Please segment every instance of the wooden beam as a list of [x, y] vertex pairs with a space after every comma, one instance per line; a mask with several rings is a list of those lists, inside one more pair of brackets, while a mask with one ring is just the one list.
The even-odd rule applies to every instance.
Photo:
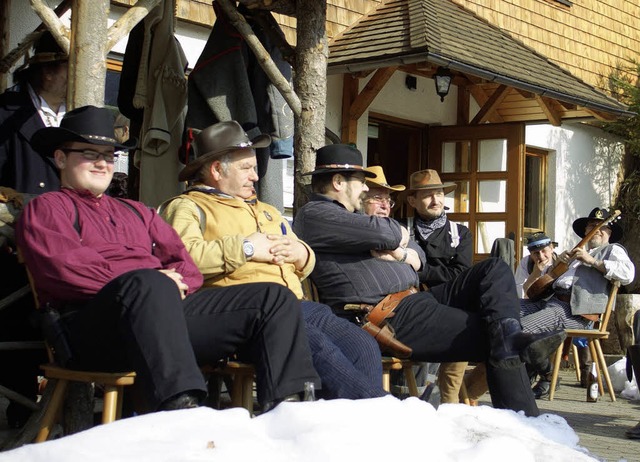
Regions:
[[536, 94], [535, 99], [553, 126], [560, 126], [562, 122], [561, 115], [555, 109], [553, 106], [553, 101], [549, 98], [540, 96]]
[[269, 78], [269, 79], [279, 91], [293, 112], [295, 116], [300, 116], [302, 112], [302, 108], [300, 100], [285, 77], [281, 73], [260, 41], [256, 36], [244, 17], [238, 11], [235, 5], [229, 0], [216, 0], [219, 5], [226, 15], [231, 23], [243, 37], [249, 47], [255, 55], [260, 66]]
[[342, 143], [357, 143], [357, 126], [358, 120], [351, 117], [350, 112], [353, 103], [358, 96], [359, 84], [359, 80], [356, 76], [346, 73], [343, 77], [342, 113], [341, 136]]
[[107, 43], [107, 51], [111, 50], [120, 40], [126, 36], [128, 36], [131, 31], [140, 21], [144, 19], [153, 8], [160, 4], [162, 0], [138, 0], [135, 5], [128, 9], [108, 30]]
[[485, 104], [481, 107], [479, 111], [470, 123], [472, 125], [480, 124], [488, 120], [491, 115], [496, 111], [498, 107], [507, 95], [510, 88], [505, 85], [500, 85], [494, 92]]
[[[489, 99], [482, 86], [478, 85], [468, 85], [467, 87], [471, 95], [475, 100], [477, 104], [481, 107], [485, 105]], [[488, 120], [493, 123], [500, 123], [504, 122], [502, 116], [496, 112], [492, 113]]]
[[457, 96], [457, 125], [466, 125], [469, 123], [470, 111], [470, 92], [468, 86], [459, 86]]
[[[22, 56], [29, 50], [36, 39], [40, 37], [42, 31], [46, 29], [45, 25], [42, 22], [35, 30], [27, 35], [13, 50], [3, 57], [0, 63], [0, 73], [4, 73], [8, 72], [18, 59]], [[61, 16], [69, 10], [71, 4], [71, 0], [63, 0], [56, 8], [54, 11], [57, 16]]]
[[582, 108], [584, 111], [601, 121], [608, 122], [614, 121], [619, 118], [618, 117], [612, 114], [604, 112], [594, 110], [587, 108]]
[[32, 8], [40, 18], [45, 26], [51, 33], [58, 44], [65, 53], [69, 54], [70, 48], [70, 43], [69, 39], [70, 31], [51, 8], [41, 0], [30, 0]]
[[398, 67], [396, 65], [391, 67], [383, 68], [378, 69], [372, 78], [367, 83], [365, 87], [356, 98], [351, 105], [349, 112], [350, 118], [357, 120], [362, 116], [364, 112], [386, 84]]

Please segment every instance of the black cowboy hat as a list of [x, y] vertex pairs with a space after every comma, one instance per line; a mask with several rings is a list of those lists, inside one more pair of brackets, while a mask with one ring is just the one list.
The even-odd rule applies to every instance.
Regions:
[[50, 157], [55, 150], [65, 142], [79, 142], [97, 145], [112, 146], [119, 150], [127, 150], [136, 145], [136, 141], [132, 139], [123, 144], [118, 143], [114, 135], [114, 117], [110, 109], [91, 106], [83, 106], [66, 113], [61, 121], [60, 127], [47, 127], [36, 131], [31, 139], [31, 143], [35, 150]]
[[189, 181], [205, 163], [228, 152], [236, 150], [262, 148], [269, 146], [271, 143], [271, 137], [266, 134], [262, 134], [250, 140], [244, 130], [238, 122], [234, 121], [223, 121], [210, 126], [201, 131], [195, 138], [194, 143], [194, 152], [196, 157], [183, 168], [179, 175], [179, 181]]
[[313, 175], [327, 173], [352, 172], [361, 172], [365, 174], [365, 177], [373, 178], [377, 177], [375, 173], [365, 170], [363, 166], [363, 158], [361, 152], [356, 148], [347, 144], [331, 144], [318, 149], [316, 156], [315, 170], [302, 174], [305, 175]]
[[[611, 213], [608, 209], [595, 207], [590, 213], [588, 217], [582, 217], [575, 220], [572, 225], [574, 232], [581, 237], [585, 237], [586, 232], [585, 231], [588, 221], [603, 221], [609, 218]], [[611, 235], [608, 242], [614, 243], [620, 240], [623, 234], [623, 231], [620, 225], [614, 220], [607, 225], [611, 230]]]
[[557, 248], [558, 243], [551, 240], [545, 233], [541, 232], [536, 232], [530, 236], [527, 240], [527, 248], [530, 252], [541, 249], [547, 246], [552, 245]]

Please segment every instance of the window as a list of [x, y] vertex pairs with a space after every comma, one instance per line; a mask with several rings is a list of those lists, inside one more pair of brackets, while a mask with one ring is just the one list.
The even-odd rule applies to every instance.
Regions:
[[546, 188], [547, 152], [542, 150], [528, 147], [526, 152], [525, 169], [524, 215], [524, 227], [525, 234], [544, 231], [546, 198]]

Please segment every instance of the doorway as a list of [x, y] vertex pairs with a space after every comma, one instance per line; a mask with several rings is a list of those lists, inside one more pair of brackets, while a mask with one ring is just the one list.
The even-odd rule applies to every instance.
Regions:
[[[423, 124], [389, 117], [383, 115], [370, 113], [369, 117], [367, 151], [367, 166], [373, 166], [377, 165], [382, 166], [389, 185], [404, 184], [407, 188], [410, 174], [420, 169], [426, 159], [426, 138], [427, 126]], [[392, 211], [392, 217], [396, 219], [402, 219], [407, 217], [406, 193], [396, 193], [395, 199], [396, 205]]]

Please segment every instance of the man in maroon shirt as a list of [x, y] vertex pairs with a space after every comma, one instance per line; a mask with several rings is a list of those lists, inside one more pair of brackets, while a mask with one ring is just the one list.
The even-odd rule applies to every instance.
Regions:
[[202, 277], [175, 231], [152, 210], [141, 203], [105, 195], [113, 174], [115, 149], [127, 149], [114, 140], [112, 116], [108, 109], [86, 106], [67, 113], [59, 128], [42, 128], [33, 137], [34, 146], [45, 155], [52, 155], [61, 175], [61, 191], [44, 194], [27, 204], [17, 227], [16, 237], [28, 269], [32, 273], [42, 308], [57, 310], [67, 335], [72, 356], [69, 364], [77, 368], [109, 370], [135, 370], [148, 410], [167, 410], [196, 407], [207, 391], [199, 366], [218, 362], [236, 353], [256, 366], [258, 401], [268, 410], [284, 399], [292, 399], [303, 391], [305, 382], [320, 383], [312, 363], [306, 336], [295, 296], [287, 289], [277, 284], [259, 283], [196, 292], [202, 284]]

